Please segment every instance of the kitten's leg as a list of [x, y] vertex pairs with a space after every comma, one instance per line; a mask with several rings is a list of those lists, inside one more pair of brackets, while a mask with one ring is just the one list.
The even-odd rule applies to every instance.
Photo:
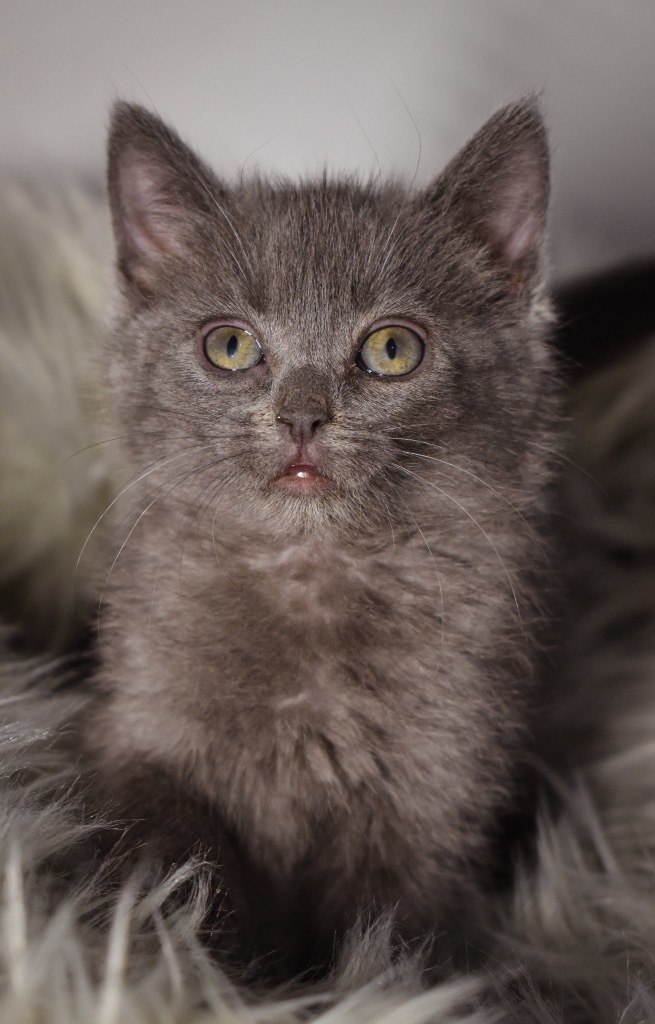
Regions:
[[[103, 766], [97, 771], [93, 801], [97, 807], [106, 808], [124, 827], [104, 830], [100, 841], [102, 854], [113, 862], [112, 873], [118, 883], [138, 864], [147, 868], [149, 877], [158, 878], [196, 857], [201, 865], [199, 869], [209, 879], [211, 896], [201, 935], [202, 940], [210, 947], [228, 970], [238, 970], [241, 981], [252, 963], [253, 980], [268, 981], [286, 980], [313, 966], [302, 922], [298, 920], [292, 895], [277, 890], [267, 875], [252, 863], [214, 804], [180, 783], [164, 768], [158, 765], [143, 763], [137, 765]], [[193, 881], [179, 890], [172, 899], [182, 901], [190, 896]]]

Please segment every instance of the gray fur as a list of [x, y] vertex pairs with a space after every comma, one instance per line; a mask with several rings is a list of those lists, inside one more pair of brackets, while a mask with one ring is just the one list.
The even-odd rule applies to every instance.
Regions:
[[[265, 949], [289, 945], [291, 932], [315, 955], [360, 916], [393, 910], [399, 935], [410, 939], [459, 919], [492, 868], [500, 817], [513, 805], [537, 680], [538, 633], [552, 585], [548, 567], [548, 519], [556, 406], [542, 263], [548, 184], [547, 148], [540, 114], [529, 99], [497, 113], [424, 194], [397, 186], [326, 179], [297, 185], [259, 181], [222, 185], [161, 121], [137, 107], [117, 106], [110, 139], [110, 196], [118, 256], [120, 293], [105, 358], [110, 413], [123, 440], [127, 515], [103, 598], [98, 696], [84, 723], [84, 741], [105, 793], [140, 824], [132, 834], [163, 860], [180, 860], [199, 843], [222, 866], [225, 901], [241, 934], [266, 932]], [[356, 352], [373, 324], [381, 321], [414, 323], [426, 338], [425, 360], [411, 376], [394, 380], [370, 377], [355, 366]], [[202, 363], [199, 340], [202, 326], [216, 320], [248, 324], [262, 342], [267, 361], [253, 370], [223, 374]], [[333, 486], [322, 492], [295, 495], [275, 485], [297, 448], [279, 410], [311, 410], [318, 405], [328, 412], [305, 449]]]

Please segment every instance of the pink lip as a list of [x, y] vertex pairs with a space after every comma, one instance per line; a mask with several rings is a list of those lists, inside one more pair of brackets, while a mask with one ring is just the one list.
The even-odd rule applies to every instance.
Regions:
[[299, 493], [314, 493], [330, 484], [329, 479], [319, 472], [315, 465], [308, 463], [294, 463], [286, 469], [284, 473], [275, 480], [276, 485], [282, 487], [288, 491]]

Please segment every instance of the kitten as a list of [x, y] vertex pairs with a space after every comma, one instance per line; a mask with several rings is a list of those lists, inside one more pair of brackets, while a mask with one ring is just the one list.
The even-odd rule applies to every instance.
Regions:
[[96, 699], [83, 724], [84, 743], [103, 794], [134, 824], [129, 835], [166, 866], [200, 849], [217, 864], [218, 907], [242, 957], [253, 950], [287, 957], [289, 969], [329, 954], [336, 939], [357, 919], [392, 910], [398, 936], [409, 940], [456, 923], [492, 869], [500, 819], [513, 806], [536, 686], [537, 636], [547, 589], [548, 500], [556, 407], [542, 256], [548, 193], [548, 149], [536, 104], [527, 99], [497, 112], [425, 192], [351, 180], [221, 183], [158, 117], [122, 102], [115, 108], [109, 144], [109, 192], [117, 250], [119, 295], [104, 357], [109, 405], [121, 443], [134, 510], [104, 592]]

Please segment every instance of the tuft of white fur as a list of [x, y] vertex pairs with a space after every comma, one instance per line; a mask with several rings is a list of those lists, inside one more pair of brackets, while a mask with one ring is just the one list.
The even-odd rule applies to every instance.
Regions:
[[0, 197], [0, 470], [4, 500], [0, 503], [0, 590], [11, 593], [11, 603], [35, 634], [32, 639], [56, 648], [64, 644], [72, 629], [75, 597], [83, 601], [93, 570], [94, 543], [87, 546], [84, 559], [75, 572], [77, 556], [96, 516], [108, 499], [108, 455], [104, 447], [85, 449], [103, 438], [91, 409], [97, 408], [97, 389], [92, 367], [102, 336], [110, 251], [108, 219], [100, 203], [84, 190], [52, 191], [41, 197], [9, 182]]
[[[486, 927], [484, 967], [428, 985], [419, 952], [390, 950], [388, 921], [372, 922], [350, 935], [333, 975], [318, 986], [261, 993], [253, 983], [236, 985], [207, 953], [197, 937], [205, 899], [202, 865], [189, 864], [157, 887], [137, 876], [117, 895], [110, 895], [92, 842], [97, 823], [85, 816], [71, 721], [86, 699], [67, 661], [50, 655], [31, 660], [11, 654], [9, 631], [0, 636], [0, 1018], [3, 1024], [37, 1021], [47, 1024], [297, 1024], [307, 1020], [337, 1024], [655, 1024], [655, 433], [655, 341], [638, 356], [589, 382], [574, 396], [572, 445], [567, 470], [567, 517], [576, 524], [572, 576], [580, 585], [560, 664], [538, 727], [544, 780], [535, 861], [519, 867], [512, 891], [480, 908]], [[74, 453], [103, 439], [96, 412], [94, 379], [86, 356], [101, 342], [107, 241], [100, 205], [81, 192], [45, 201], [15, 190], [0, 207], [0, 591], [18, 588], [23, 622], [54, 651], [72, 628], [71, 573], [85, 537], [109, 501], [106, 446], [96, 445], [77, 459]], [[193, 878], [193, 894], [171, 911], [166, 896]], [[82, 601], [91, 588], [84, 570], [77, 583]]]

